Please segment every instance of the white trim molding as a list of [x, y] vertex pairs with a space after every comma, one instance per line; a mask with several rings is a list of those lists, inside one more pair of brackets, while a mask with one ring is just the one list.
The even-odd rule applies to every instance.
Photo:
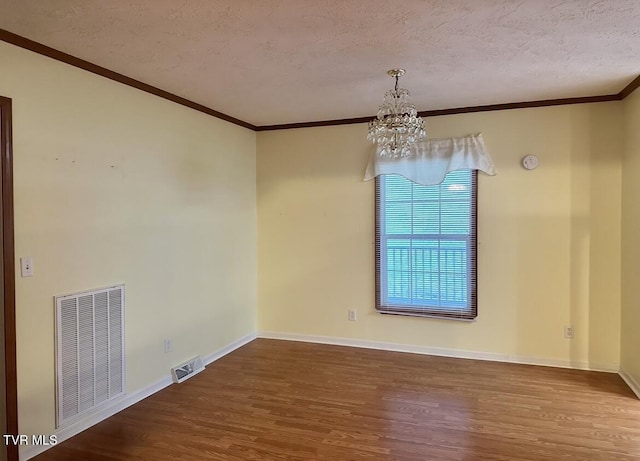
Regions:
[[221, 358], [239, 348], [247, 344], [257, 338], [256, 333], [251, 333], [229, 344], [221, 349], [210, 354], [204, 357], [205, 366]]
[[[106, 419], [165, 388], [173, 383], [171, 375], [168, 375], [146, 387], [129, 394], [107, 406], [103, 407], [98, 411], [87, 416], [68, 426], [58, 430], [53, 433], [57, 438], [57, 444], [74, 436], [96, 424]], [[205, 364], [207, 365], [213, 362], [255, 339], [257, 334], [251, 333], [204, 357]], [[28, 460], [53, 447], [51, 446], [38, 446], [31, 445], [23, 447], [19, 454], [19, 459], [22, 461]]]
[[621, 377], [634, 393], [640, 400], [640, 385], [632, 375], [621, 367], [619, 374]]
[[617, 373], [619, 369], [618, 364], [610, 363], [597, 364], [584, 362], [513, 355], [489, 352], [481, 352], [437, 347], [412, 345], [345, 338], [309, 335], [263, 331], [258, 333], [257, 338], [275, 339], [337, 345], [381, 350], [458, 358], [503, 362], [553, 367]]
[[[126, 396], [94, 413], [92, 413], [72, 424], [66, 427], [57, 430], [53, 433], [57, 438], [57, 443], [60, 443], [70, 438], [132, 405], [172, 384], [171, 376], [167, 376], [146, 387]], [[21, 461], [30, 459], [53, 447], [41, 445], [37, 446], [33, 445], [29, 445], [20, 451], [19, 457]]]

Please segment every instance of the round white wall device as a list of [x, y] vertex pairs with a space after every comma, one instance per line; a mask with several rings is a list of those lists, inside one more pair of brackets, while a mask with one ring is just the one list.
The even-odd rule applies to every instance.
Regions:
[[522, 164], [524, 168], [528, 170], [532, 170], [538, 167], [539, 163], [539, 162], [538, 158], [534, 155], [528, 155], [522, 159]]

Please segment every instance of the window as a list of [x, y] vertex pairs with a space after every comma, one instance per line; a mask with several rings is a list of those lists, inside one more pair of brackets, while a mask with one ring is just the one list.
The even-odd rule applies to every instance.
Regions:
[[399, 175], [380, 175], [376, 179], [376, 307], [378, 311], [386, 313], [468, 319], [474, 319], [477, 314], [476, 285], [476, 220], [477, 198], [477, 170], [459, 170], [448, 173], [440, 185], [424, 186], [410, 181]]

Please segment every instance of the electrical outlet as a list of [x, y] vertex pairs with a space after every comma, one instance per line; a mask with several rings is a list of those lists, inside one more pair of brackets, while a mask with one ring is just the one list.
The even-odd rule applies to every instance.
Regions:
[[171, 352], [173, 348], [171, 339], [165, 339], [164, 342], [164, 352], [166, 353]]
[[357, 313], [355, 309], [348, 309], [348, 320], [351, 321], [356, 321], [357, 319]]
[[573, 339], [574, 337], [574, 327], [569, 325], [565, 325], [564, 330], [564, 337], [567, 339]]

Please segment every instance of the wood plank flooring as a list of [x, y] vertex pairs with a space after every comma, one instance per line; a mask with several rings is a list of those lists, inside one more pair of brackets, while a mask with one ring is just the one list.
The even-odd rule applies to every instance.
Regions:
[[372, 461], [533, 460], [640, 460], [640, 402], [616, 374], [457, 359], [294, 342], [257, 339], [210, 365], [205, 371], [180, 385], [173, 385], [35, 458], [39, 461], [76, 460], [212, 460]]

